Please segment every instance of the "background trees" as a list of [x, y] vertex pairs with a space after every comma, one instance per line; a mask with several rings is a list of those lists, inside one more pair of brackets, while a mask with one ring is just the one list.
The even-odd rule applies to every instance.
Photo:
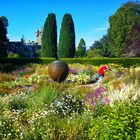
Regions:
[[86, 55], [86, 44], [83, 38], [82, 37], [78, 45], [75, 56], [78, 57], [85, 57]]
[[87, 53], [87, 57], [102, 57], [100, 56], [108, 57], [109, 56], [108, 43], [109, 43], [108, 36], [106, 35], [104, 35], [99, 41], [95, 41], [93, 45], [91, 46], [89, 51]]
[[[107, 35], [104, 35], [99, 41], [95, 41], [94, 43], [88, 51], [87, 54], [88, 57], [96, 56], [113, 57], [118, 57], [127, 56], [125, 57], [135, 56], [139, 57], [140, 55], [140, 3], [135, 1], [136, 2], [132, 1], [126, 3], [119, 8], [114, 15], [110, 16], [109, 21], [110, 26], [108, 30]], [[58, 53], [57, 50], [57, 30], [56, 19], [55, 14], [51, 13], [49, 13], [47, 18], [45, 22], [42, 36], [41, 45], [41, 56], [44, 57], [65, 58], [82, 57], [86, 56], [86, 47], [84, 39], [81, 38], [80, 42], [79, 42], [75, 55], [75, 34], [74, 23], [71, 15], [70, 14], [66, 14], [63, 16], [60, 33], [59, 44]], [[2, 16], [1, 18], [0, 16], [0, 57], [6, 57], [7, 55], [7, 44], [8, 40], [6, 35], [7, 33], [8, 21], [6, 17]]]
[[52, 57], [57, 58], [57, 30], [56, 19], [55, 14], [51, 13], [52, 14], [48, 14], [48, 16], [46, 20], [44, 25], [42, 37], [41, 44], [42, 47], [41, 54], [42, 57]]
[[71, 15], [69, 14], [65, 14], [63, 17], [63, 18], [61, 26], [60, 34], [59, 43], [59, 48], [58, 52], [59, 58], [73, 58], [75, 54], [75, 34], [74, 23]]
[[[113, 56], [117, 57], [122, 56], [126, 53], [128, 53], [128, 55], [133, 52], [132, 45], [134, 49], [139, 49], [140, 41], [137, 40], [140, 40], [138, 36], [139, 36], [140, 27], [140, 4], [137, 2], [127, 2], [127, 3], [123, 5], [123, 6], [119, 8], [115, 14], [109, 18], [110, 27], [108, 31], [109, 42], [109, 46], [110, 56], [115, 57]], [[134, 34], [135, 32], [139, 32], [137, 35], [136, 33], [134, 37]], [[138, 43], [134, 43], [134, 39], [136, 42]], [[137, 54], [132, 54], [135, 55]], [[135, 53], [134, 51], [133, 53]], [[139, 54], [140, 56], [140, 53]]]
[[1, 16], [0, 19], [0, 57], [7, 57], [7, 44], [8, 40], [6, 34], [7, 34], [8, 20], [5, 16]]
[[135, 56], [139, 57], [140, 55], [140, 3], [135, 1], [136, 2], [132, 1], [126, 3], [119, 8], [114, 15], [110, 16], [109, 21], [110, 26], [108, 30], [107, 35], [104, 35], [99, 41], [95, 41], [93, 45], [90, 48], [90, 50], [88, 50], [87, 55], [89, 57], [97, 56], [112, 57], [123, 57], [121, 56], [130, 57]]

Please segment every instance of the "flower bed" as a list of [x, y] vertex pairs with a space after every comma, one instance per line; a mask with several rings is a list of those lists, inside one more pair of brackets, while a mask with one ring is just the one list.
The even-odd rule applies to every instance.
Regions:
[[17, 70], [10, 73], [0, 73], [0, 135], [1, 139], [41, 139], [45, 140], [48, 139], [52, 140], [57, 139], [125, 139], [140, 139], [140, 85], [140, 66], [135, 66], [128, 68], [123, 68], [122, 66], [114, 64], [109, 64], [112, 70], [106, 73], [102, 81], [93, 83], [93, 79], [99, 68], [99, 66], [75, 64], [70, 64], [69, 76], [64, 82], [58, 83], [51, 80], [47, 73], [48, 66], [46, 65], [33, 64], [33, 65], [24, 66]]

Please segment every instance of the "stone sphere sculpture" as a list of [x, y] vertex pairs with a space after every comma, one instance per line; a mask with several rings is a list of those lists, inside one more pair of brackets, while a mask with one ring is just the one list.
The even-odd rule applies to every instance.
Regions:
[[49, 63], [48, 70], [48, 74], [51, 79], [58, 82], [64, 81], [67, 77], [69, 73], [69, 68], [66, 62], [64, 62], [60, 60], [57, 60], [53, 61], [50, 65]]

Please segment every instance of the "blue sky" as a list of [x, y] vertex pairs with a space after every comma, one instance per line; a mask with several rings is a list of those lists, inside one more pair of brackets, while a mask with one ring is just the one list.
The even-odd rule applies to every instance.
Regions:
[[103, 35], [105, 35], [109, 26], [108, 22], [109, 16], [113, 15], [120, 6], [128, 1], [129, 0], [0, 0], [0, 16], [5, 16], [7, 17], [9, 22], [8, 31], [8, 38], [11, 40], [20, 40], [23, 34], [26, 40], [26, 41], [31, 40], [32, 40], [36, 41], [35, 32], [36, 28], [40, 29], [41, 25], [43, 27], [46, 18], [49, 12], [50, 13], [55, 13], [57, 22], [57, 29], [58, 39], [59, 37], [62, 19], [65, 13], [70, 13], [72, 16], [74, 21], [75, 27], [76, 40], [76, 44], [77, 46], [81, 38], [84, 38], [85, 42], [86, 42], [87, 48], [93, 44], [95, 40], [99, 40]]

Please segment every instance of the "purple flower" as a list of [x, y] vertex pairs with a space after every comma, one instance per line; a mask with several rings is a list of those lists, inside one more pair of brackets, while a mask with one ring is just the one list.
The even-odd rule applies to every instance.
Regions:
[[100, 91], [96, 91], [94, 94], [95, 97], [97, 98], [101, 97], [101, 92]]
[[104, 91], [104, 88], [105, 87], [101, 86], [95, 91], [102, 92]]
[[95, 92], [95, 94], [94, 94], [96, 98], [101, 97], [101, 93], [105, 90], [104, 89], [101, 85]]
[[90, 92], [88, 94], [87, 92], [86, 99], [88, 100], [92, 100], [94, 96], [94, 93]]
[[96, 102], [92, 102], [94, 101], [90, 102], [91, 107], [92, 106], [96, 106]]
[[102, 99], [102, 104], [107, 105], [110, 103], [110, 100], [106, 97]]

